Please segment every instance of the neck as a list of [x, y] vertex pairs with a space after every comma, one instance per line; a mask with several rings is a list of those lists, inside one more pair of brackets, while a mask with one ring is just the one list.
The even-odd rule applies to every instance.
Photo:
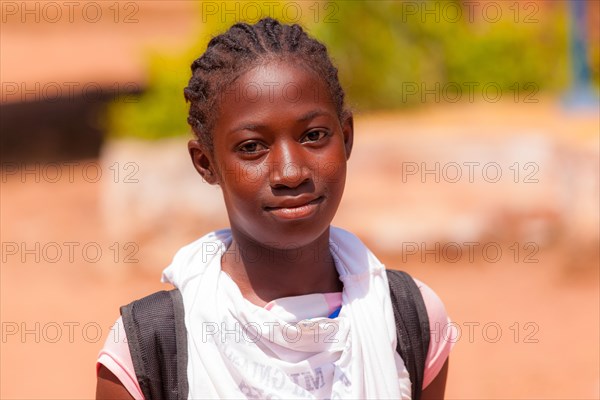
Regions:
[[233, 240], [222, 259], [222, 269], [229, 274], [239, 287], [244, 297], [256, 305], [263, 306], [270, 301], [279, 298], [314, 293], [338, 292], [342, 290], [342, 284], [339, 278], [329, 247], [329, 228], [314, 241], [302, 247], [276, 248], [269, 247], [254, 241], [249, 237], [232, 229]]

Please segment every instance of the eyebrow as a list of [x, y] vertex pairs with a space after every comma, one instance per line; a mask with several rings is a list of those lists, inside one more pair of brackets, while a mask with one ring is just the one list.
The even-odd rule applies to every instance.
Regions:
[[[234, 128], [230, 132], [230, 134], [238, 131], [245, 130], [255, 131], [268, 129], [268, 126], [262, 124], [250, 122], [244, 122]], [[325, 110], [321, 109], [317, 109], [306, 113], [298, 118], [296, 122], [305, 122], [322, 115], [329, 116], [332, 114]]]

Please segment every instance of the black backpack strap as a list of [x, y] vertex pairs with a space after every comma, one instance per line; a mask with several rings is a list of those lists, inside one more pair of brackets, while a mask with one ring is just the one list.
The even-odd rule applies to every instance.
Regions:
[[161, 291], [135, 301], [121, 308], [121, 313], [135, 372], [143, 394], [146, 400], [155, 399], [186, 399], [188, 394], [187, 367], [187, 336], [185, 327], [183, 301], [179, 290], [175, 289], [170, 291]]
[[397, 351], [402, 358], [409, 373], [412, 387], [412, 400], [419, 400], [421, 396], [425, 365], [430, 339], [430, 330], [427, 312], [420, 290], [410, 275], [402, 271], [392, 270], [387, 270], [391, 298], [397, 333]]

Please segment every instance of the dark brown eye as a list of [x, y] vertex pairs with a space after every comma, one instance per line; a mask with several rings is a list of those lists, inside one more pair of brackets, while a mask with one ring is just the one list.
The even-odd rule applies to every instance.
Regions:
[[244, 153], [255, 153], [260, 151], [264, 149], [264, 146], [257, 142], [248, 142], [243, 144], [238, 147], [238, 151]]
[[305, 136], [304, 135], [303, 142], [314, 142], [318, 141], [322, 139], [328, 135], [328, 132], [323, 130], [316, 130], [308, 132]]

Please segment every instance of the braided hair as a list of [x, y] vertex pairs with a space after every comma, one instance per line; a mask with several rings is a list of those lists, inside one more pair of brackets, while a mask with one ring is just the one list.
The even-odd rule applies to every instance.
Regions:
[[235, 23], [228, 31], [211, 39], [204, 54], [191, 64], [192, 76], [184, 92], [185, 100], [191, 103], [187, 120], [197, 138], [211, 151], [213, 150], [212, 129], [215, 122], [215, 110], [218, 105], [219, 94], [244, 73], [263, 62], [275, 59], [292, 60], [308, 67], [325, 81], [340, 120], [344, 117], [347, 112], [344, 107], [344, 92], [338, 80], [337, 68], [333, 65], [323, 44], [308, 35], [299, 24], [285, 25], [272, 18], [265, 18], [252, 25], [245, 23]]

